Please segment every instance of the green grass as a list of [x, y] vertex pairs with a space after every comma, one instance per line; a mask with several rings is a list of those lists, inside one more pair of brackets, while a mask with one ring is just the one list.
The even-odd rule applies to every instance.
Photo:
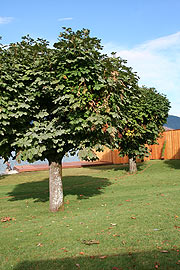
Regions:
[[[172, 161], [151, 161], [140, 166], [137, 174], [131, 176], [127, 172], [127, 168], [119, 165], [89, 168], [65, 169], [63, 173], [64, 177], [63, 181], [65, 198], [65, 208], [64, 212], [53, 213], [49, 212], [48, 191], [48, 172], [34, 172], [0, 177], [0, 218], [11, 217], [12, 221], [0, 222], [0, 270], [72, 270], [76, 269], [91, 270], [119, 270], [134, 269], [138, 270], [159, 269], [180, 269], [180, 202], [180, 160]], [[86, 245], [89, 240], [97, 240], [99, 244]]]

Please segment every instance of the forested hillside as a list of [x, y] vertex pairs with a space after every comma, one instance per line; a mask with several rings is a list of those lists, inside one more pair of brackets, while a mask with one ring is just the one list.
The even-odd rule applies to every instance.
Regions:
[[180, 129], [180, 117], [175, 116], [171, 115], [169, 115], [167, 121], [167, 123], [163, 126], [173, 129]]

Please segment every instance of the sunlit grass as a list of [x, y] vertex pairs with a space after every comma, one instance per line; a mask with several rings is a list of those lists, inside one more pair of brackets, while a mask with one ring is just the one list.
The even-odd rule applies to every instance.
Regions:
[[87, 270], [130, 269], [144, 270], [153, 269], [180, 269], [180, 210], [179, 206], [180, 190], [180, 161], [151, 161], [140, 166], [137, 174], [129, 175], [125, 166], [111, 166], [87, 168], [67, 169], [63, 171], [64, 178], [65, 212], [49, 213], [48, 190], [48, 171], [34, 172], [8, 176], [0, 178], [0, 218], [11, 217], [12, 221], [1, 222], [0, 227], [1, 243], [0, 247], [1, 253], [0, 269], [5, 270], [60, 270], [83, 269]]

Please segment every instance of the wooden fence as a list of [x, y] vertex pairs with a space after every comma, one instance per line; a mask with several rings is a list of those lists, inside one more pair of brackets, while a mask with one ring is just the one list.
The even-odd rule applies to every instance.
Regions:
[[[173, 130], [165, 131], [162, 136], [162, 137], [158, 139], [158, 144], [149, 146], [150, 151], [151, 153], [149, 157], [144, 160], [161, 159], [162, 155], [162, 151], [164, 143], [166, 140], [166, 145], [164, 155], [164, 159], [180, 159], [180, 129], [178, 130]], [[104, 152], [97, 153], [98, 156], [100, 161], [104, 161], [111, 162], [114, 164], [128, 163], [128, 158], [127, 156], [123, 157], [123, 158], [119, 156], [119, 154], [118, 150], [113, 150], [112, 152], [109, 148], [105, 148]]]

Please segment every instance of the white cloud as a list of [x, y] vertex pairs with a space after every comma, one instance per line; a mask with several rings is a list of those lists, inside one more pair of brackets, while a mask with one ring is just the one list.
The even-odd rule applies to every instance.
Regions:
[[177, 33], [163, 37], [157, 38], [157, 39], [146, 42], [140, 46], [142, 49], [151, 50], [164, 50], [169, 49], [170, 46], [174, 46], [173, 47], [179, 44], [180, 38], [180, 32], [177, 32]]
[[6, 24], [10, 23], [13, 19], [13, 17], [4, 17], [0, 16], [0, 24]]
[[[180, 32], [177, 33], [152, 40], [139, 45], [131, 49], [120, 49], [116, 47], [111, 46], [111, 51], [117, 51], [117, 55], [128, 61], [127, 65], [133, 67], [133, 70], [137, 72], [140, 77], [140, 85], [145, 85], [149, 87], [154, 87], [161, 93], [166, 94], [171, 103], [172, 109], [171, 107], [170, 113], [175, 115], [180, 116], [180, 52]], [[109, 50], [109, 46], [107, 46], [108, 52]], [[106, 51], [106, 44], [105, 49]]]
[[66, 17], [64, 18], [59, 18], [58, 21], [68, 21], [74, 19], [70, 17]]

